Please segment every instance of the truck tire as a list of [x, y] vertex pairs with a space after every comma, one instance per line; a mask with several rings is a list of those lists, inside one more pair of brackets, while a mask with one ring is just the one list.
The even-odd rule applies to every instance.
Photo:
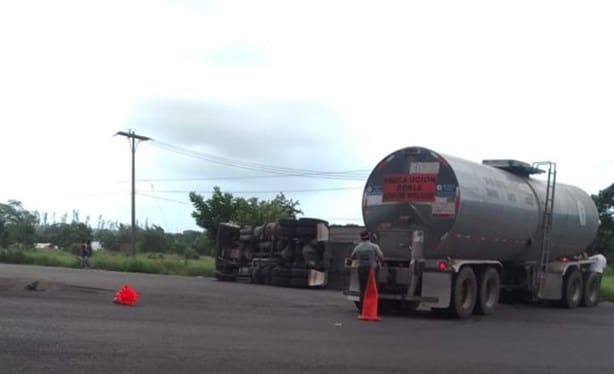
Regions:
[[278, 229], [278, 223], [276, 222], [272, 222], [264, 225], [264, 235], [268, 238], [272, 238], [277, 233]]
[[294, 278], [302, 278], [307, 279], [309, 274], [309, 269], [303, 268], [294, 268], [292, 269], [291, 270], [291, 277]]
[[597, 273], [593, 272], [589, 272], [585, 275], [584, 284], [583, 296], [581, 304], [582, 306], [593, 307], [598, 305], [600, 297], [600, 285], [601, 275]]
[[579, 305], [582, 300], [583, 296], [583, 279], [581, 273], [573, 268], [565, 277], [563, 288], [563, 305], [567, 308], [571, 309], [575, 308]]
[[285, 268], [277, 266], [272, 269], [272, 273], [271, 284], [278, 286], [288, 286], [290, 283], [291, 276], [290, 271], [290, 269]]
[[477, 282], [475, 274], [472, 268], [465, 265], [457, 275], [453, 285], [451, 310], [455, 316], [462, 319], [470, 317], [472, 314], [477, 300], [478, 292]]
[[291, 278], [289, 283], [292, 287], [301, 288], [307, 288], [308, 286], [308, 281], [305, 277], [305, 279], [301, 278]]
[[277, 277], [273, 276], [272, 279], [271, 284], [275, 286], [286, 287], [290, 285], [290, 279], [285, 277]]
[[262, 227], [264, 226], [258, 226], [253, 229], [253, 235], [254, 235], [256, 239], [260, 239], [261, 235], [262, 236], [264, 228]]
[[268, 251], [272, 249], [274, 247], [274, 243], [271, 241], [262, 241], [258, 243], [258, 248], [260, 248], [262, 250]]
[[291, 273], [290, 269], [279, 266], [277, 266], [273, 268], [272, 273], [273, 276], [281, 277], [290, 278], [291, 274]]
[[282, 219], [278, 221], [277, 232], [275, 233], [279, 236], [283, 236], [288, 237], [296, 236], [297, 226], [297, 222], [296, 220], [288, 219]]
[[239, 240], [242, 241], [250, 241], [254, 240], [254, 236], [251, 234], [242, 234], [239, 236]]
[[277, 235], [281, 237], [289, 238], [294, 237], [297, 235], [297, 227], [284, 227], [280, 228]]
[[291, 274], [290, 285], [303, 288], [308, 286], [308, 282], [309, 270], [304, 268], [295, 268], [291, 270]]
[[500, 279], [498, 271], [492, 267], [488, 267], [480, 274], [479, 281], [478, 299], [475, 308], [475, 313], [483, 315], [488, 315], [493, 314], [499, 301], [500, 291]]
[[267, 266], [263, 268], [262, 277], [263, 284], [269, 285], [272, 284], [272, 268], [269, 266]]
[[222, 281], [236, 281], [236, 275], [232, 274], [223, 273], [218, 271], [215, 271], [214, 276], [217, 280]]
[[288, 277], [276, 275], [273, 275], [272, 277], [271, 284], [275, 286], [277, 286], [286, 287], [290, 285], [290, 278]]
[[262, 283], [262, 279], [263, 275], [262, 272], [262, 268], [258, 267], [254, 267], [252, 270], [250, 281], [251, 283], [260, 284]]
[[240, 235], [248, 234], [251, 235], [253, 234], [253, 227], [251, 226], [245, 226], [239, 230]]

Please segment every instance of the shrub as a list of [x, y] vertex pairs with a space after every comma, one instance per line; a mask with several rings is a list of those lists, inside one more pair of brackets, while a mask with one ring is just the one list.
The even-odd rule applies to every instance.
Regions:
[[29, 264], [33, 263], [33, 259], [25, 254], [25, 250], [13, 249], [5, 249], [0, 251], [0, 262], [10, 263], [17, 264]]
[[184, 251], [184, 258], [190, 260], [196, 260], [200, 259], [200, 255], [193, 249], [188, 249]]

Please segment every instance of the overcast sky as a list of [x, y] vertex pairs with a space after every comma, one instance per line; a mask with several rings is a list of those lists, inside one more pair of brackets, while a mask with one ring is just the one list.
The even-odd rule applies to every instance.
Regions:
[[130, 223], [130, 151], [126, 138], [112, 136], [118, 131], [130, 129], [155, 140], [140, 144], [137, 151], [137, 219], [160, 225], [172, 232], [197, 228], [190, 214], [188, 191], [207, 193], [216, 185], [239, 196], [271, 199], [277, 190], [300, 202], [305, 215], [327, 219], [335, 223], [361, 223], [361, 198], [365, 177], [355, 173], [344, 179], [281, 177], [206, 161], [213, 155], [243, 166], [247, 163], [321, 171], [370, 170], [380, 159], [398, 148], [415, 145], [478, 162], [487, 158], [510, 158], [528, 161], [552, 160], [558, 163], [558, 180], [594, 193], [614, 183], [614, 1], [606, 1], [250, 1], [55, 1], [0, 1], [0, 125], [2, 129], [0, 200], [20, 199], [28, 210], [48, 211], [50, 218], [78, 208], [82, 221], [89, 214], [94, 228], [99, 218]]

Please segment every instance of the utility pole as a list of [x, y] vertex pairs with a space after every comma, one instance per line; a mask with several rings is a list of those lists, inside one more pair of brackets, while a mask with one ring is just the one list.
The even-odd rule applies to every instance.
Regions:
[[119, 131], [114, 135], [119, 135], [124, 136], [129, 139], [131, 147], [131, 153], [132, 157], [131, 162], [132, 166], [131, 179], [131, 242], [131, 247], [133, 258], [136, 253], [136, 237], [135, 214], [135, 162], [136, 144], [136, 140], [145, 141], [153, 140], [148, 137], [136, 134], [132, 129], [127, 132]]

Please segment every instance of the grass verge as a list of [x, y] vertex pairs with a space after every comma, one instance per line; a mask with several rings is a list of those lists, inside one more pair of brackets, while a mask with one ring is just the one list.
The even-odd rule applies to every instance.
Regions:
[[[194, 276], [209, 276], [213, 275], [214, 258], [203, 256], [198, 259], [187, 259], [181, 256], [172, 254], [146, 253], [139, 254], [135, 257], [111, 252], [99, 251], [92, 256], [91, 261], [93, 268], [116, 271], [146, 273], [171, 275]], [[0, 262], [7, 263], [78, 268], [78, 256], [62, 251], [55, 250], [19, 249], [0, 250]]]
[[601, 298], [610, 301], [614, 301], [614, 268], [608, 267], [604, 273], [601, 284]]

